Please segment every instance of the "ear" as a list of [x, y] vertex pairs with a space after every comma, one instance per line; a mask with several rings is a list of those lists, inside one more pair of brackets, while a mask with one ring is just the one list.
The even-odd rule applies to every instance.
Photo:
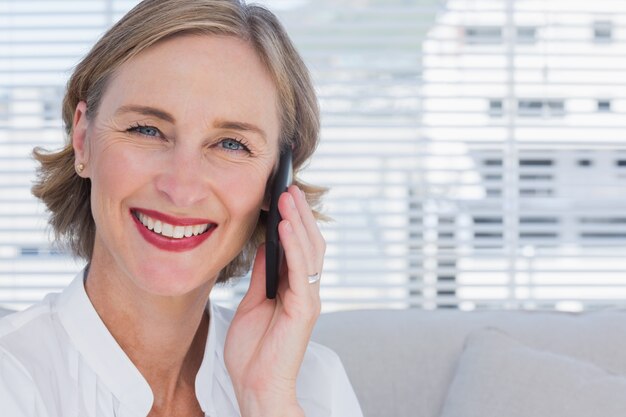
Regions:
[[72, 144], [75, 156], [75, 165], [82, 163], [85, 168], [79, 175], [84, 178], [89, 178], [89, 147], [86, 141], [86, 137], [89, 123], [86, 116], [87, 108], [86, 102], [81, 101], [77, 104], [73, 119], [72, 132]]

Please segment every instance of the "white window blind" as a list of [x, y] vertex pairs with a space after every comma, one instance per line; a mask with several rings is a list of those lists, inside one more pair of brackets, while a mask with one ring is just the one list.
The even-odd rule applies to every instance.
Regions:
[[72, 68], [103, 32], [136, 2], [105, 0], [77, 1], [53, 1], [1, 0], [0, 5], [0, 159], [1, 163], [0, 172], [0, 306], [21, 309], [41, 299], [46, 293], [61, 290], [83, 265], [50, 245], [51, 232], [46, 226], [45, 208], [30, 195], [36, 165], [29, 155], [35, 145], [57, 150], [64, 142], [61, 118], [61, 104], [63, 89]]
[[[322, 289], [325, 310], [372, 307], [419, 308], [537, 308], [577, 310], [622, 304], [626, 296], [626, 71], [626, 3], [607, 0], [594, 2], [557, 0], [287, 1], [263, 1], [278, 14], [312, 71], [322, 107], [322, 142], [304, 176], [307, 181], [330, 186], [325, 208], [335, 221], [322, 227], [328, 243]], [[0, 1], [0, 304], [19, 309], [64, 286], [81, 265], [50, 247], [43, 208], [28, 194], [35, 167], [28, 155], [34, 145], [57, 148], [63, 141], [59, 109], [63, 86], [73, 66], [102, 32], [137, 2], [131, 1]], [[216, 289], [212, 297], [235, 305], [246, 288], [246, 279], [234, 286]]]

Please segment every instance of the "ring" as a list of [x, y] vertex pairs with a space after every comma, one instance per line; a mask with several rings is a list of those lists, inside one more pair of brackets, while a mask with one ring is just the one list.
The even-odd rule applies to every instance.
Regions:
[[308, 275], [308, 280], [309, 284], [313, 284], [319, 281], [320, 279], [320, 274], [318, 273], [314, 273], [316, 274]]

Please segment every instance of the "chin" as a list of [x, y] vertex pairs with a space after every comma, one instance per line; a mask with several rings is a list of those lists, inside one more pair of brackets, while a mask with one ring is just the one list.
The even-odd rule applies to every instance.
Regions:
[[154, 295], [175, 297], [184, 295], [193, 291], [207, 284], [210, 279], [209, 275], [202, 275], [198, 273], [201, 268], [165, 268], [160, 265], [154, 266], [143, 267], [139, 273], [135, 275], [135, 281], [143, 290]]

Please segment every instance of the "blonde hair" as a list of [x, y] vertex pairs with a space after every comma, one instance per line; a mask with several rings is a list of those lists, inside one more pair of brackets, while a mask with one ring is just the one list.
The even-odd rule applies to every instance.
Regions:
[[[32, 193], [45, 203], [50, 213], [49, 221], [57, 241], [68, 248], [76, 256], [90, 261], [95, 240], [96, 226], [91, 212], [90, 199], [91, 183], [77, 175], [74, 168], [75, 158], [71, 142], [74, 111], [79, 101], [87, 101], [87, 119], [95, 117], [102, 97], [113, 74], [120, 65], [156, 43], [174, 36], [188, 34], [233, 36], [246, 41], [252, 45], [273, 78], [278, 92], [281, 125], [280, 146], [293, 146], [294, 181], [305, 193], [318, 219], [326, 219], [317, 208], [326, 189], [301, 182], [296, 175], [317, 148], [319, 137], [319, 111], [316, 96], [307, 69], [275, 15], [261, 6], [249, 5], [237, 0], [145, 0], [136, 6], [109, 30], [104, 35], [77, 66], [68, 82], [62, 112], [67, 138], [65, 147], [57, 152], [50, 152], [38, 147], [33, 150], [34, 157], [40, 164]], [[258, 245], [265, 240], [265, 212], [262, 212], [255, 230], [243, 249], [220, 273], [218, 282], [225, 282], [232, 277], [243, 275], [249, 271]]]

